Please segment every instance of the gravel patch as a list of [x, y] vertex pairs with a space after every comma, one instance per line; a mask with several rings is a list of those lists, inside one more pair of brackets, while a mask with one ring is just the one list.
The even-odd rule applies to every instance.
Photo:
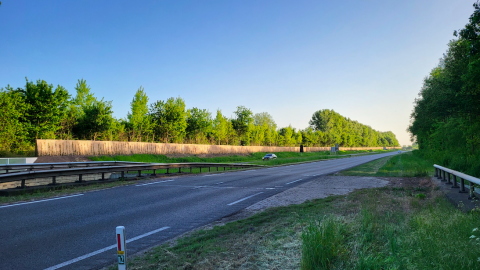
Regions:
[[343, 176], [323, 176], [316, 179], [284, 191], [252, 205], [240, 211], [235, 214], [221, 219], [206, 226], [207, 227], [220, 226], [233, 221], [246, 218], [256, 213], [266, 210], [267, 208], [274, 207], [284, 206], [303, 203], [308, 200], [324, 198], [333, 195], [344, 195], [358, 189], [384, 187], [391, 183], [387, 180], [375, 177]]
[[347, 194], [357, 189], [383, 187], [390, 183], [388, 181], [373, 177], [341, 176], [326, 176], [295, 187], [282, 192], [250, 206], [245, 209], [247, 211], [259, 212], [271, 207], [285, 206], [293, 204], [300, 204], [308, 200], [323, 198], [333, 195], [342, 195]]

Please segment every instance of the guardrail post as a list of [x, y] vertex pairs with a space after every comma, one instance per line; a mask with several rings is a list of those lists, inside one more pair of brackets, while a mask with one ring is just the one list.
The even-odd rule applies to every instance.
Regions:
[[446, 181], [446, 174], [445, 176], [446, 172], [444, 171], [442, 171], [443, 174], [441, 182], [442, 181]]
[[190, 165], [190, 173], [192, 173], [192, 167]]
[[102, 179], [100, 180], [105, 180], [105, 176], [103, 172], [102, 173]]
[[79, 174], [79, 181], [81, 184], [82, 180], [82, 174]]
[[212, 167], [208, 167], [209, 173], [211, 169], [211, 168]]
[[447, 173], [447, 183], [444, 184], [451, 185], [452, 184], [451, 179], [451, 174], [449, 173]]
[[460, 178], [460, 188], [459, 193], [467, 193], [465, 189], [465, 185], [464, 180], [463, 178]]
[[440, 169], [438, 169], [438, 174], [437, 179], [441, 179], [442, 174], [442, 170]]
[[121, 175], [122, 181], [125, 177], [125, 175], [124, 171], [121, 171]]
[[26, 187], [25, 180], [26, 179], [22, 179], [21, 182], [21, 188], [25, 188]]
[[169, 174], [169, 168], [165, 169], [167, 170], [166, 173], [167, 174]]
[[179, 169], [178, 173], [181, 173], [181, 167], [179, 167]]
[[226, 167], [224, 167], [224, 172], [226, 169]]
[[138, 170], [138, 177], [141, 177], [141, 170]]
[[435, 173], [434, 177], [438, 177], [438, 170], [439, 169], [435, 168]]
[[156, 176], [156, 169], [153, 169], [153, 174], [151, 175]]
[[459, 188], [458, 183], [457, 185], [457, 180], [456, 175], [453, 175], [453, 184], [451, 188]]
[[52, 185], [56, 185], [56, 176], [53, 176], [52, 179]]
[[476, 200], [477, 198], [475, 194], [475, 185], [474, 183], [470, 181], [469, 184], [470, 182], [469, 189], [469, 195], [468, 199], [471, 200]]

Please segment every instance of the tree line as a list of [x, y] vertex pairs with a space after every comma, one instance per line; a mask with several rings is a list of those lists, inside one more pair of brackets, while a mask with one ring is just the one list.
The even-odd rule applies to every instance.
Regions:
[[96, 140], [146, 142], [181, 143], [232, 145], [297, 146], [302, 144], [306, 146], [330, 146], [336, 143], [346, 147], [399, 146], [398, 142], [393, 132], [379, 132], [370, 127], [344, 117], [332, 110], [320, 110], [314, 113], [310, 122], [310, 126], [303, 130], [298, 130], [290, 126], [278, 128], [272, 116], [268, 112], [255, 113], [243, 106], [238, 106], [233, 117], [229, 118], [218, 109], [214, 115], [208, 110], [194, 107], [187, 109], [184, 100], [179, 97], [151, 102], [142, 87], [137, 90], [130, 104], [130, 110], [125, 118], [118, 119], [114, 117], [111, 102], [96, 97], [84, 79], [78, 80], [75, 87], [76, 95], [72, 96], [65, 88], [59, 85], [55, 87], [41, 79], [35, 82], [26, 80], [26, 87], [14, 89], [10, 86], [0, 89], [0, 110], [4, 113], [0, 114], [0, 151], [14, 153], [32, 149], [36, 139]]
[[454, 169], [480, 176], [480, 168], [477, 164], [480, 160], [480, 152], [478, 147], [480, 143], [480, 30], [480, 5], [475, 2], [473, 14], [469, 17], [469, 23], [462, 29], [453, 33], [455, 38], [449, 42], [447, 51], [425, 79], [419, 94], [414, 103], [414, 107], [411, 117], [411, 124], [408, 129], [412, 135], [412, 141], [418, 142], [420, 151], [435, 162]]

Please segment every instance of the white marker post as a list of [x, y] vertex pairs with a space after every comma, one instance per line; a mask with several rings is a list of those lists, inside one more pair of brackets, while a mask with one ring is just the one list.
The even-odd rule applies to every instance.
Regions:
[[123, 226], [117, 226], [116, 229], [117, 248], [118, 264], [118, 269], [121, 270], [126, 270], [126, 244], [125, 227]]

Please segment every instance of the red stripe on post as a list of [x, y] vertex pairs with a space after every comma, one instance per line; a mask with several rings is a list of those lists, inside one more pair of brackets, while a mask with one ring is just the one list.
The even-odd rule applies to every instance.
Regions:
[[118, 247], [118, 251], [121, 251], [121, 239], [120, 241], [121, 237], [120, 239], [120, 234], [117, 234], [117, 241]]

